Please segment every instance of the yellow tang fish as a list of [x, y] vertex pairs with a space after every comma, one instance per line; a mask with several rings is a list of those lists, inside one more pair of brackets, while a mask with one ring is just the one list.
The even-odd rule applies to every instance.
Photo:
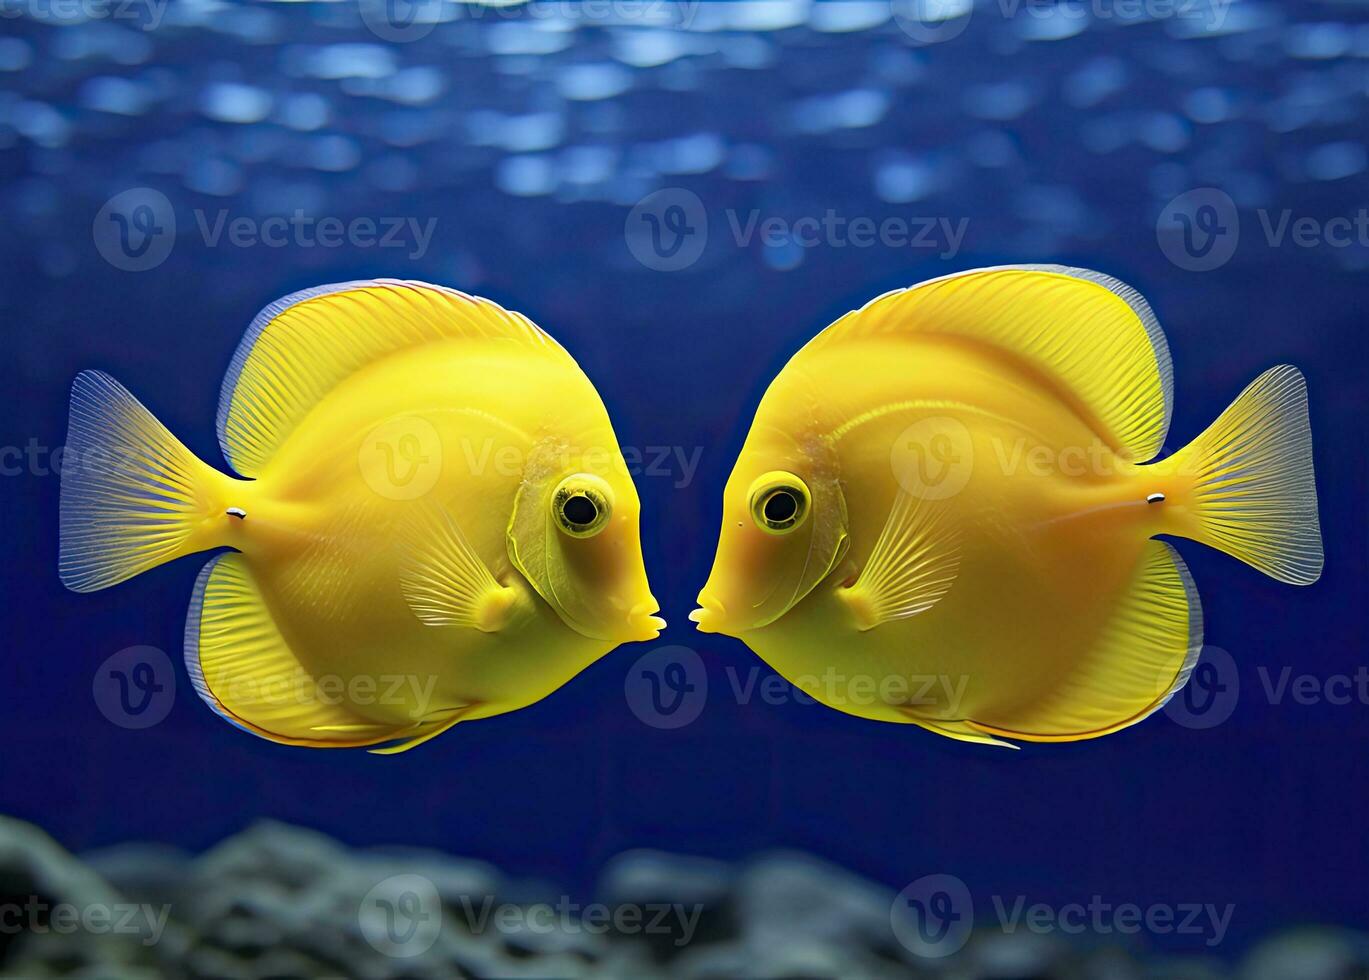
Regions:
[[244, 481], [224, 475], [194, 457], [119, 384], [101, 372], [83, 372], [74, 382], [61, 500], [60, 577], [76, 592], [99, 590], [185, 554], [226, 547], [198, 576], [186, 627], [186, 664], [199, 695], [223, 718], [272, 741], [304, 746], [409, 748], [463, 721], [515, 710], [547, 695], [621, 642], [654, 638], [662, 626], [644, 571], [639, 534], [639, 501], [604, 406], [592, 384], [565, 350], [528, 319], [486, 300], [425, 283], [379, 280], [323, 286], [294, 294], [267, 306], [251, 324], [223, 383], [217, 429], [224, 456]]
[[974, 742], [1078, 740], [1108, 734], [1143, 719], [1185, 685], [1201, 648], [1202, 618], [1197, 591], [1179, 554], [1155, 535], [1177, 535], [1215, 546], [1283, 582], [1308, 585], [1320, 576], [1322, 557], [1304, 379], [1286, 364], [1263, 373], [1197, 440], [1159, 461], [1171, 416], [1173, 375], [1166, 341], [1146, 301], [1130, 287], [1094, 271], [1042, 265], [974, 270], [887, 294], [835, 322], [797, 353], [768, 388], [724, 492], [722, 534], [714, 565], [692, 617], [703, 631], [736, 635], [802, 691], [840, 710], [878, 720], [916, 724], [949, 737]]

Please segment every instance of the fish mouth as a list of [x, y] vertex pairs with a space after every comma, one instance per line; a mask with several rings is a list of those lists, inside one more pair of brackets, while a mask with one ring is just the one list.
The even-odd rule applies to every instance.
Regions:
[[625, 635], [622, 642], [635, 642], [656, 639], [667, 624], [665, 620], [654, 613], [659, 612], [659, 606], [653, 599], [634, 605], [628, 615]]
[[700, 596], [699, 601], [701, 606], [689, 614], [688, 618], [695, 623], [698, 631], [705, 633], [726, 633], [730, 632], [725, 626], [726, 609], [720, 601], [708, 597]]
[[660, 609], [654, 599], [635, 604], [624, 618], [601, 626], [593, 627], [570, 616], [565, 610], [558, 608], [557, 612], [564, 623], [576, 632], [588, 638], [618, 644], [656, 639], [667, 624], [664, 619], [654, 614]]

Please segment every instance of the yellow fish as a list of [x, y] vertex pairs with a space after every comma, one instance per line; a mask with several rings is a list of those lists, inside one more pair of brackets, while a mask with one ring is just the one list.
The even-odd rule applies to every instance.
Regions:
[[721, 536], [713, 569], [691, 617], [702, 631], [736, 635], [801, 690], [837, 709], [873, 719], [915, 724], [955, 739], [1007, 745], [999, 740], [1064, 741], [1097, 737], [1136, 723], [1161, 706], [1187, 682], [1203, 642], [1198, 593], [1178, 552], [1155, 535], [1183, 536], [1215, 547], [1286, 583], [1310, 584], [1323, 566], [1304, 378], [1294, 366], [1274, 367], [1256, 379], [1208, 429], [1178, 453], [1157, 461], [1171, 418], [1173, 371], [1165, 338], [1145, 300], [1130, 287], [1093, 271], [1052, 266], [978, 269], [887, 294], [836, 321], [796, 354], [768, 388], [725, 491]]
[[654, 638], [663, 626], [645, 576], [639, 538], [639, 500], [603, 404], [592, 384], [567, 352], [531, 321], [490, 301], [425, 283], [381, 280], [324, 286], [294, 294], [267, 306], [252, 323], [223, 382], [217, 428], [224, 455], [242, 480], [225, 475], [197, 459], [118, 383], [101, 372], [83, 372], [74, 382], [61, 500], [60, 578], [74, 591], [99, 590], [184, 554], [229, 547], [204, 568], [195, 587], [185, 632], [186, 665], [200, 697], [230, 722], [273, 741], [313, 747], [387, 746], [381, 752], [403, 751], [463, 721], [512, 711], [549, 694], [621, 642]]

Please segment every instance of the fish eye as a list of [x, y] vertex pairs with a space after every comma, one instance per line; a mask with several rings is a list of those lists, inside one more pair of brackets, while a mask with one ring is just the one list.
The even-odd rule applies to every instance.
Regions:
[[784, 534], [800, 526], [806, 518], [809, 509], [810, 495], [805, 483], [794, 474], [776, 471], [762, 475], [752, 485], [750, 496], [751, 514], [758, 527], [769, 533]]
[[613, 491], [604, 480], [589, 474], [576, 474], [563, 479], [554, 492], [551, 505], [554, 519], [561, 530], [572, 537], [587, 538], [599, 533], [607, 524], [612, 510]]

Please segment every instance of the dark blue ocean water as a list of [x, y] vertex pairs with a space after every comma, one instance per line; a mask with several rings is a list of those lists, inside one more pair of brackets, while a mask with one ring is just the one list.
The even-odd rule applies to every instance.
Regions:
[[[1033, 902], [1235, 903], [1225, 954], [1270, 927], [1301, 922], [1364, 923], [1369, 881], [1363, 817], [1369, 796], [1366, 672], [1365, 503], [1369, 13], [1341, 4], [1177, 4], [983, 5], [918, 22], [896, 3], [550, 7], [507, 12], [440, 6], [441, 23], [386, 24], [353, 4], [79, 8], [33, 2], [0, 6], [0, 278], [5, 654], [0, 674], [0, 810], [39, 823], [75, 850], [137, 837], [201, 848], [263, 816], [320, 828], [349, 842], [433, 845], [589, 893], [604, 859], [641, 845], [733, 858], [780, 846], [810, 850], [898, 888], [927, 873], [954, 873], [978, 896], [1027, 896]], [[789, 697], [737, 696], [771, 672], [737, 641], [696, 634], [685, 617], [712, 561], [722, 486], [763, 388], [793, 350], [838, 315], [889, 289], [976, 265], [1057, 261], [1104, 270], [1149, 298], [1171, 340], [1177, 385], [1171, 450], [1196, 434], [1263, 368], [1290, 361], [1308, 376], [1327, 567], [1315, 587], [1286, 587], [1198, 544], [1179, 544], [1203, 595], [1208, 642], [1231, 654], [1200, 674], [1193, 725], [1165, 713], [1099, 741], [999, 752], [842, 715]], [[526, 313], [565, 343], [599, 387], [623, 444], [653, 459], [670, 446], [698, 466], [653, 465], [639, 476], [646, 562], [670, 626], [658, 642], [619, 648], [544, 702], [506, 717], [469, 724], [398, 758], [283, 748], [233, 730], [198, 702], [179, 663], [185, 608], [203, 557], [187, 558], [98, 595], [69, 594], [56, 579], [58, 486], [52, 456], [65, 438], [67, 390], [76, 371], [101, 367], [122, 381], [203, 459], [222, 465], [212, 428], [220, 380], [246, 323], [268, 301], [305, 286], [377, 275], [424, 279], [479, 293]], [[641, 722], [624, 692], [638, 658], [666, 644], [693, 648], [704, 662], [708, 696], [694, 722], [671, 730]], [[111, 723], [96, 700], [102, 662], [128, 646], [158, 647], [177, 664], [162, 680], [170, 714], [143, 730]]]

